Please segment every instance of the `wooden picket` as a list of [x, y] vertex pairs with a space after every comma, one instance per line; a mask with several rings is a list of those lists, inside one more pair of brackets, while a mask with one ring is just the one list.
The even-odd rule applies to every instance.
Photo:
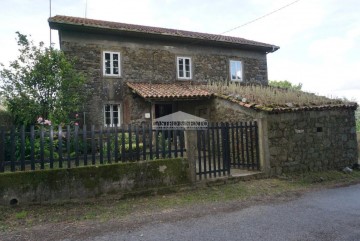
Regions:
[[27, 129], [24, 127], [17, 128], [13, 127], [10, 130], [0, 129], [0, 172], [37, 170], [40, 169], [69, 168], [81, 166], [109, 164], [115, 162], [139, 161], [173, 157], [183, 157], [185, 150], [184, 130], [154, 130], [151, 125], [133, 126], [130, 125], [119, 128], [107, 128], [99, 127], [97, 130], [94, 125], [89, 129], [84, 125], [81, 129], [77, 126], [56, 127], [48, 126], [32, 126]]

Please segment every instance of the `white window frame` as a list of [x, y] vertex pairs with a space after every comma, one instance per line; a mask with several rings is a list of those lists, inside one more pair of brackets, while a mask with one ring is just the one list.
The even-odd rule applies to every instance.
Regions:
[[[243, 80], [243, 62], [240, 60], [230, 60], [229, 62], [229, 66], [230, 80], [236, 82], [242, 82]], [[240, 63], [240, 67], [238, 70], [235, 66], [236, 70], [235, 68], [235, 74], [238, 71], [242, 72], [241, 73], [240, 79], [237, 78], [233, 78], [232, 74], [233, 70], [232, 69], [233, 63], [236, 64], [236, 63]]]
[[[121, 125], [121, 105], [119, 104], [104, 104], [103, 110], [104, 122], [104, 126], [107, 127], [120, 127]], [[118, 122], [116, 126], [114, 123], [114, 106], [117, 106], [117, 114]], [[109, 109], [110, 117], [110, 122], [111, 123], [107, 124], [107, 119], [106, 115], [107, 111], [106, 110], [106, 106], [110, 106], [110, 111]]]
[[[180, 79], [188, 79], [186, 80], [192, 79], [192, 64], [191, 57], [184, 57], [181, 56], [177, 57], [177, 78]], [[189, 71], [186, 71], [186, 67], [185, 62], [187, 60], [189, 60]], [[182, 69], [180, 69], [180, 60], [183, 60], [184, 65], [183, 63]], [[182, 78], [180, 75], [180, 70], [182, 70], [184, 74], [184, 75]], [[189, 72], [189, 76], [187, 78], [186, 73]]]
[[[103, 51], [103, 75], [106, 76], [111, 76], [120, 77], [121, 75], [121, 56], [120, 52], [108, 51]], [[116, 74], [114, 74], [114, 62], [113, 58], [114, 54], [118, 55], [118, 73]], [[105, 56], [106, 54], [110, 54], [110, 73], [106, 73], [106, 60]]]

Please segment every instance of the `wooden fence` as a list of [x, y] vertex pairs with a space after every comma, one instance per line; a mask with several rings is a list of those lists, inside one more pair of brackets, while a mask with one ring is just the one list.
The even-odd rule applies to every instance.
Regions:
[[92, 125], [89, 129], [85, 126], [82, 128], [75, 126], [58, 127], [32, 126], [26, 131], [25, 127], [6, 129], [0, 129], [0, 172], [12, 171], [10, 172], [42, 169], [65, 168], [81, 166], [106, 164], [110, 163], [146, 160], [174, 157], [183, 157], [185, 152], [184, 131], [178, 130], [155, 130], [150, 126], [143, 125], [141, 127], [128, 125], [121, 128], [96, 128]]

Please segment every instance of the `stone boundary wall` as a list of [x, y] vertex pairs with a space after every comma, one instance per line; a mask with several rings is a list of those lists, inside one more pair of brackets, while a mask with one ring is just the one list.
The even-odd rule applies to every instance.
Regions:
[[269, 115], [267, 119], [268, 125], [268, 132], [270, 175], [279, 175], [283, 173], [288, 173], [314, 171], [318, 171], [330, 169], [338, 169], [353, 165], [358, 162], [358, 156], [356, 135], [354, 110], [348, 109], [342, 109], [340, 110], [307, 111], [290, 113], [284, 113], [276, 115]]
[[143, 162], [122, 163], [99, 166], [92, 166], [69, 169], [60, 169], [36, 171], [9, 173], [4, 173], [0, 174], [0, 205], [31, 203], [37, 203], [56, 202], [76, 200], [97, 197], [109, 194], [119, 194], [117, 195], [132, 194], [142, 192], [155, 192], [160, 189], [173, 187], [179, 185], [189, 184], [189, 179], [187, 159], [179, 158], [174, 159], [167, 159]]

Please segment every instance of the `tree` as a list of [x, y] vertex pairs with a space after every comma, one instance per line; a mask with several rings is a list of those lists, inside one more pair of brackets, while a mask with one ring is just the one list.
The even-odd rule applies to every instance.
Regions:
[[20, 54], [16, 60], [11, 61], [7, 69], [1, 63], [0, 70], [0, 79], [2, 83], [0, 86], [0, 93], [5, 100], [5, 104], [13, 119], [15, 125], [30, 125], [35, 123], [38, 117], [45, 119], [50, 119], [54, 124], [69, 123], [70, 119], [70, 115], [80, 110], [85, 96], [83, 89], [85, 78], [83, 74], [75, 70], [74, 65], [74, 60], [66, 58], [62, 51], [45, 47], [43, 42], [40, 42], [38, 46], [34, 45], [33, 41], [30, 41], [27, 36], [17, 32], [17, 42]]
[[269, 85], [275, 87], [277, 87], [289, 89], [296, 90], [300, 91], [302, 88], [302, 83], [296, 84], [298, 85], [293, 84], [290, 82], [286, 80], [281, 81], [277, 81], [275, 80], [273, 81], [269, 81]]

